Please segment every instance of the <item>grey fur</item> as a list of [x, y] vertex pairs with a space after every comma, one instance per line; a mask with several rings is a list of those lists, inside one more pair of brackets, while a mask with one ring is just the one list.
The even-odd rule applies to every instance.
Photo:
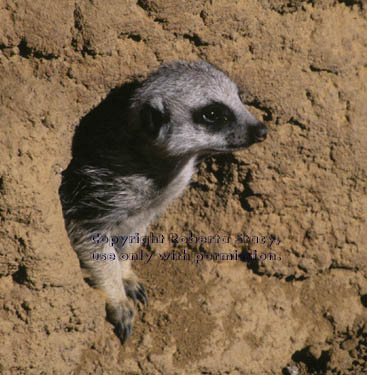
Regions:
[[117, 256], [126, 251], [127, 246], [92, 243], [91, 236], [96, 233], [110, 237], [143, 234], [154, 217], [161, 212], [168, 203], [180, 195], [188, 184], [195, 170], [195, 166], [204, 156], [246, 148], [266, 138], [266, 127], [256, 119], [244, 106], [240, 100], [237, 87], [225, 74], [206, 62], [177, 62], [164, 65], [146, 79], [134, 92], [127, 107], [108, 125], [98, 124], [96, 139], [89, 139], [87, 133], [77, 132], [75, 137], [80, 139], [73, 145], [73, 158], [68, 168], [64, 171], [60, 194], [66, 226], [73, 247], [78, 255], [81, 265], [89, 271], [93, 284], [106, 295], [108, 319], [115, 325], [117, 334], [123, 343], [131, 332], [134, 310], [127, 297], [146, 304], [147, 298], [144, 288], [135, 275], [127, 261], [95, 261], [90, 257], [94, 252], [113, 253]]

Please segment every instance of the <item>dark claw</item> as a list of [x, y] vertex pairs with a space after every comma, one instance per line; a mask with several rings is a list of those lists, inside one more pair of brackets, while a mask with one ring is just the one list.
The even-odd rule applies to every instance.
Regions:
[[144, 285], [141, 283], [138, 284], [138, 289], [137, 296], [138, 300], [144, 305], [147, 305], [148, 303], [148, 299]]
[[120, 340], [122, 345], [126, 341], [131, 334], [132, 330], [132, 324], [134, 315], [134, 311], [127, 300], [118, 306], [106, 305], [107, 313], [107, 320], [111, 322], [115, 327], [114, 331]]
[[135, 290], [129, 289], [125, 291], [127, 292], [126, 293], [128, 297], [129, 297], [133, 300], [134, 304], [135, 305], [137, 301], [137, 295]]
[[114, 332], [118, 336], [121, 342], [121, 344], [124, 344], [125, 342], [131, 334], [132, 328], [132, 327], [131, 323], [125, 324], [121, 321], [116, 324]]
[[146, 293], [146, 291], [142, 283], [138, 282], [135, 288], [128, 284], [126, 285], [125, 283], [125, 289], [127, 296], [131, 298], [135, 304], [139, 301], [144, 305], [148, 305], [148, 299]]

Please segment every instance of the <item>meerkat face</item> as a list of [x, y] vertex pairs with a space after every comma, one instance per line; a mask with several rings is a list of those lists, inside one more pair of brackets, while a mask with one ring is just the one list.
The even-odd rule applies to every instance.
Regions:
[[212, 150], [214, 151], [231, 151], [249, 147], [251, 144], [262, 141], [266, 138], [267, 131], [265, 126], [254, 118], [241, 103], [235, 103], [235, 105], [226, 104], [222, 102], [213, 102], [197, 109], [192, 112], [192, 117], [194, 124], [205, 128], [209, 133], [214, 135], [219, 134], [222, 136], [222, 142], [223, 146], [219, 145]]
[[134, 105], [140, 108], [141, 120], [149, 134], [155, 138], [154, 144], [164, 149], [166, 153], [176, 156], [192, 154], [206, 154], [232, 151], [246, 148], [254, 143], [262, 141], [266, 138], [267, 128], [249, 112], [240, 99], [238, 87], [222, 72], [207, 63], [201, 61], [194, 63], [178, 62], [163, 66], [149, 77], [138, 91], [134, 98]]

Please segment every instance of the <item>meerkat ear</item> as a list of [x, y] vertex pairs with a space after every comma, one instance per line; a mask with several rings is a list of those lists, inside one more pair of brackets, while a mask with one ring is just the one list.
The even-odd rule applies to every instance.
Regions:
[[154, 98], [148, 102], [143, 105], [141, 112], [141, 117], [142, 125], [148, 130], [150, 134], [154, 136], [158, 135], [159, 130], [163, 124], [167, 123], [170, 119], [169, 112], [166, 108], [161, 98]]

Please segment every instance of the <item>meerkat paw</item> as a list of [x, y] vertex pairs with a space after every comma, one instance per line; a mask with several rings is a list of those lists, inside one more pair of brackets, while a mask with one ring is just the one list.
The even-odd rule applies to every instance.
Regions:
[[107, 310], [107, 320], [111, 322], [115, 327], [115, 331], [114, 329], [115, 334], [119, 337], [122, 345], [131, 334], [135, 312], [133, 308], [127, 299], [117, 305], [107, 304], [106, 308]]
[[132, 279], [124, 279], [123, 282], [125, 290], [127, 296], [131, 298], [135, 304], [139, 301], [144, 305], [148, 305], [148, 298], [146, 292], [146, 291], [143, 285], [140, 281]]

